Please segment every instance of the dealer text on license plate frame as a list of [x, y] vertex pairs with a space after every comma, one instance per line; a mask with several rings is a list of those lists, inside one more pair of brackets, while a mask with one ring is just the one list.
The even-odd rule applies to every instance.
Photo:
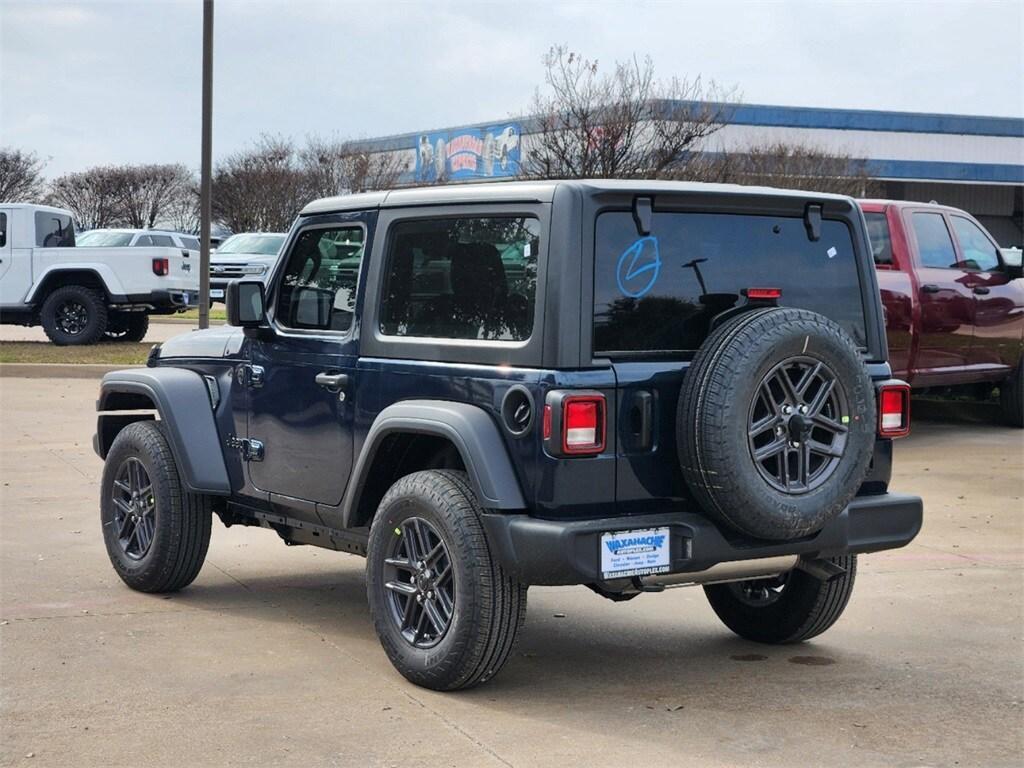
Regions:
[[670, 534], [668, 527], [611, 532], [602, 534], [599, 541], [602, 579], [633, 577], [668, 572], [671, 567]]

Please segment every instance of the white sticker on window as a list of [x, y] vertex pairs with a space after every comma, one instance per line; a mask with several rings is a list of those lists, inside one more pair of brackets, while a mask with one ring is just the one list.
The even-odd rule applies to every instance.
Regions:
[[834, 247], [830, 247], [827, 251], [827, 254], [829, 259], [833, 259], [837, 254], [838, 253], [837, 249], [833, 246]]

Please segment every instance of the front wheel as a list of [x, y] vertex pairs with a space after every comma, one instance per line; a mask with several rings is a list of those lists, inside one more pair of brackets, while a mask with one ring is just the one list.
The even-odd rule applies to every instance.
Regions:
[[851, 595], [856, 573], [856, 555], [850, 555], [830, 559], [831, 563], [842, 569], [843, 573], [827, 581], [803, 571], [795, 569], [780, 576], [704, 586], [705, 593], [714, 611], [727, 627], [743, 638], [767, 644], [784, 644], [801, 642], [823, 633], [839, 619]]
[[368, 599], [378, 637], [393, 666], [410, 682], [430, 689], [447, 691], [471, 687], [492, 678], [507, 661], [525, 617], [527, 589], [508, 575], [493, 558], [479, 517], [481, 510], [464, 471], [430, 470], [404, 476], [391, 487], [380, 504], [370, 531], [367, 564]]
[[101, 484], [101, 523], [108, 556], [116, 572], [129, 587], [138, 591], [158, 593], [176, 591], [190, 584], [198, 574], [206, 555], [211, 534], [212, 512], [209, 497], [190, 493], [181, 481], [170, 447], [161, 426], [156, 421], [139, 421], [127, 425], [116, 437], [106, 458]]
[[1014, 372], [999, 385], [1002, 416], [1006, 424], [1016, 427], [1024, 427], [1024, 358], [1018, 364]]

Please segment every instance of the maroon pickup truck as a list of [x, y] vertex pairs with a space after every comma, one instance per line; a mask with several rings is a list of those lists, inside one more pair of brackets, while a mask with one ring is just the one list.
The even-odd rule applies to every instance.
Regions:
[[910, 383], [913, 389], [967, 387], [986, 397], [998, 385], [1002, 408], [1007, 421], [1020, 428], [1024, 424], [1024, 283], [1020, 267], [1006, 264], [995, 241], [977, 221], [961, 210], [941, 205], [877, 200], [859, 201], [866, 217], [886, 319], [890, 359], [894, 375]]

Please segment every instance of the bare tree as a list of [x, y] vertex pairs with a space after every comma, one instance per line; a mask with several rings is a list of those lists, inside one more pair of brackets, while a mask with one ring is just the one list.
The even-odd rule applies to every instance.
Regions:
[[725, 124], [736, 95], [712, 82], [674, 78], [666, 82], [655, 80], [653, 64], [649, 58], [616, 63], [613, 73], [601, 74], [597, 63], [558, 45], [545, 56], [545, 90], [535, 93], [533, 107], [538, 126], [525, 147], [521, 174], [534, 178], [657, 178], [677, 175], [693, 159], [693, 150]]
[[286, 231], [300, 209], [310, 197], [308, 176], [302, 167], [293, 143], [290, 139], [263, 135], [251, 149], [232, 154], [216, 166], [212, 180], [213, 216], [234, 232], [253, 231]]
[[869, 175], [865, 161], [856, 159], [841, 151], [834, 151], [821, 146], [777, 142], [757, 145], [742, 150], [712, 154], [697, 158], [676, 177], [694, 180], [743, 184], [835, 193], [859, 197], [871, 196], [880, 192], [879, 183]]
[[56, 179], [51, 183], [47, 201], [71, 211], [78, 225], [84, 229], [90, 229], [120, 224], [120, 204], [118, 198], [118, 183], [119, 175], [116, 168], [102, 166], [92, 168], [85, 171], [66, 174]]
[[182, 164], [148, 164], [116, 167], [113, 171], [115, 178], [115, 193], [119, 208], [119, 217], [127, 226], [135, 228], [152, 228], [156, 223], [169, 215], [172, 207], [194, 183], [193, 174]]
[[192, 178], [189, 184], [179, 189], [168, 205], [163, 215], [165, 224], [175, 230], [194, 234], [199, 232], [200, 225], [199, 194], [198, 182]]
[[308, 138], [306, 146], [300, 151], [300, 161], [306, 173], [313, 196], [327, 196], [395, 188], [403, 174], [409, 170], [410, 160], [405, 154], [398, 152], [370, 152], [358, 142], [341, 140], [330, 140], [315, 136]]
[[36, 202], [42, 199], [45, 193], [45, 185], [42, 174], [45, 162], [34, 153], [4, 146], [0, 151], [0, 201], [9, 202]]

